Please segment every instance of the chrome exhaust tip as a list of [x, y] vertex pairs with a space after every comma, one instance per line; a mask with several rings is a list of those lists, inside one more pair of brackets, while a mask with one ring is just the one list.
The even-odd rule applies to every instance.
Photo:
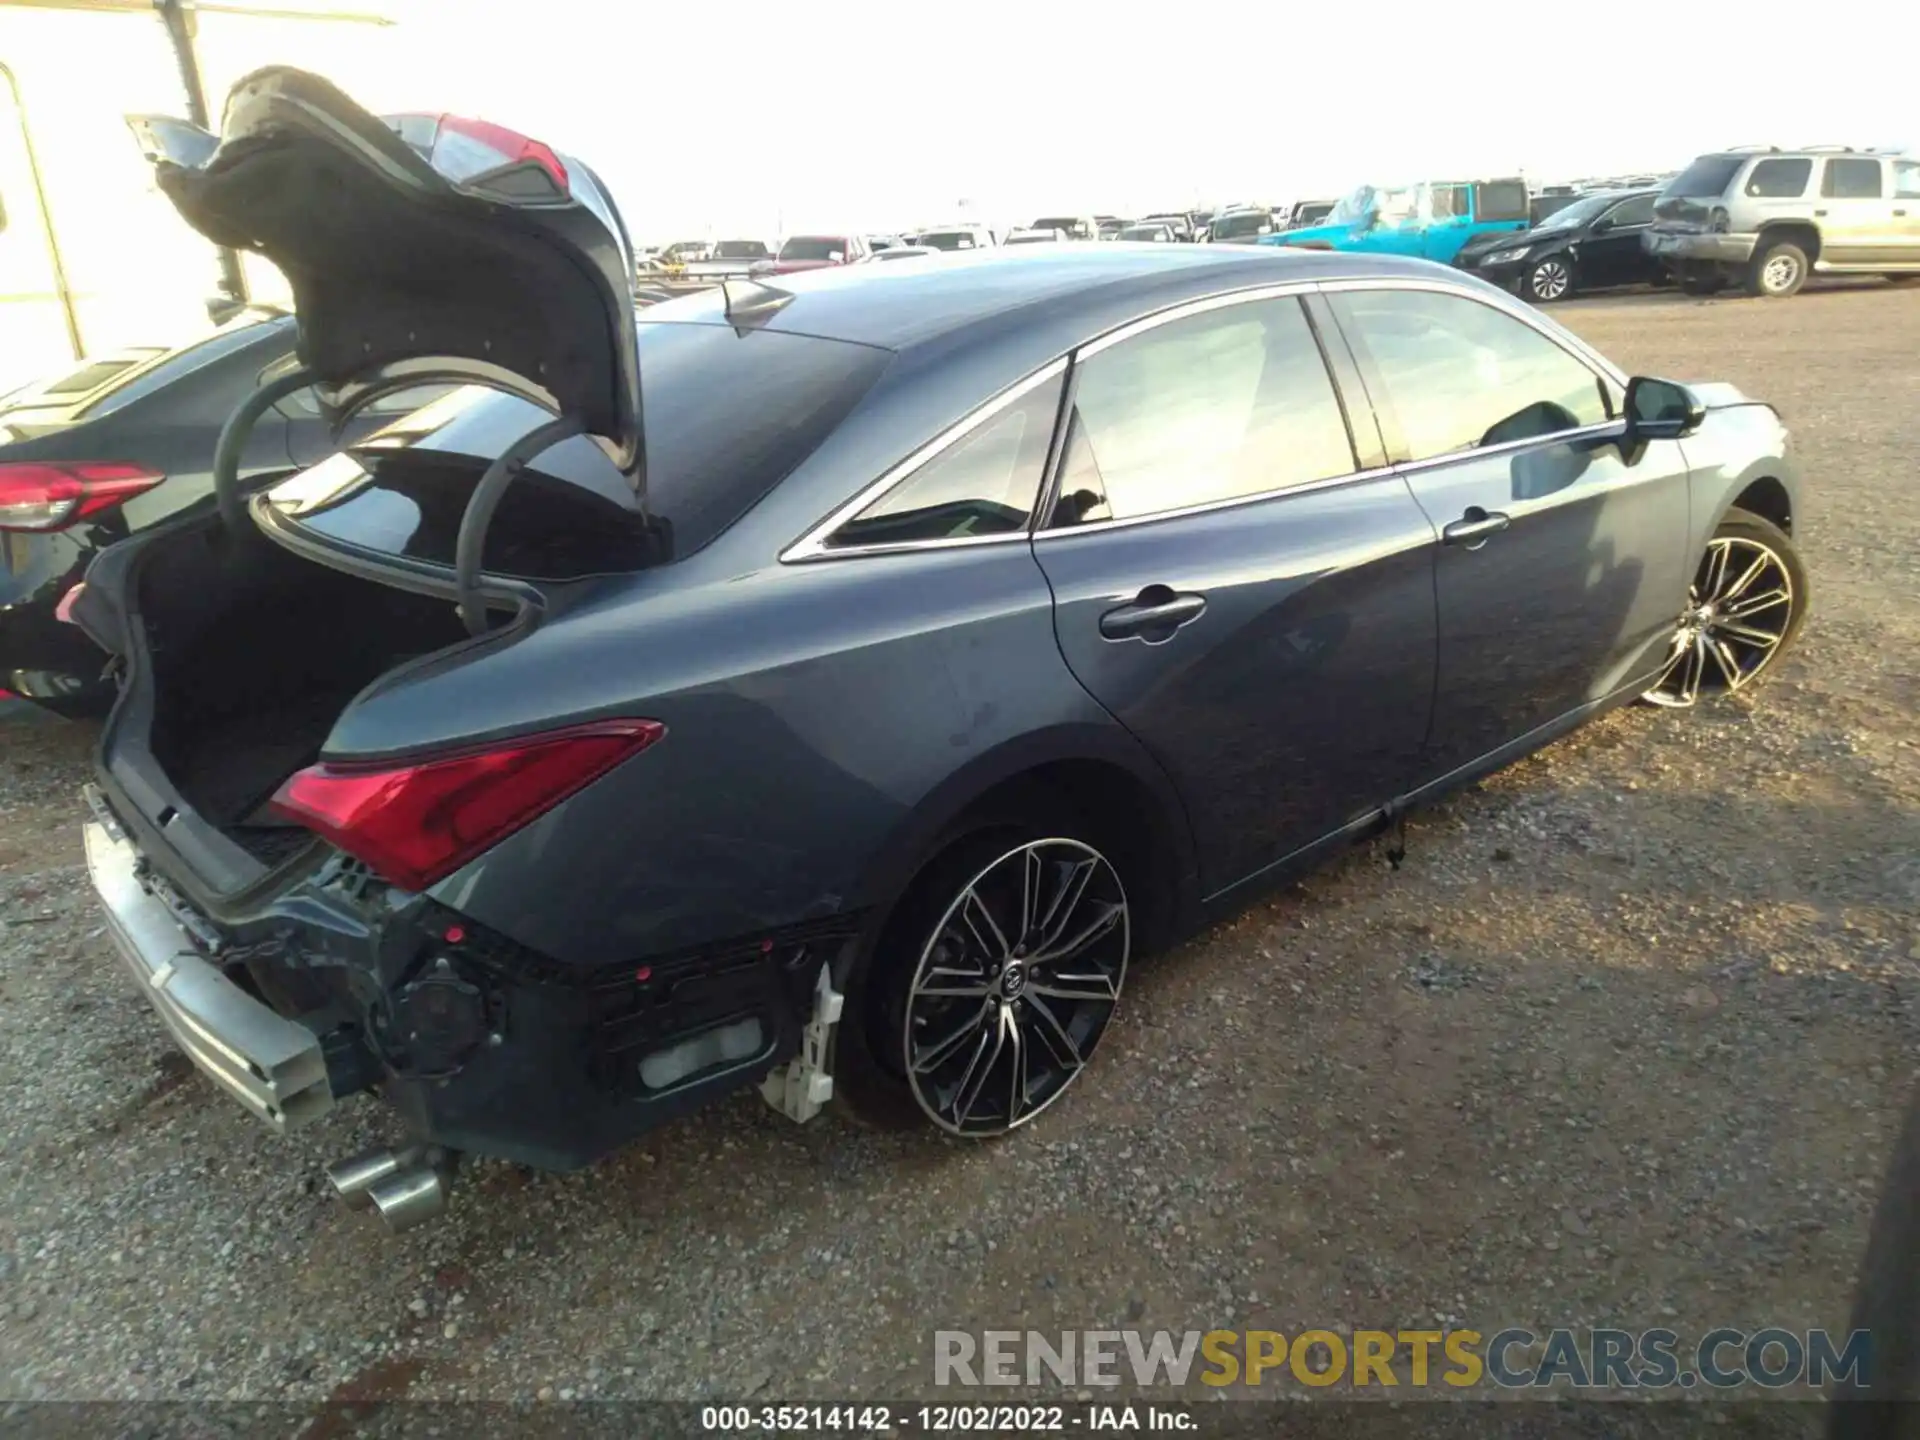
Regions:
[[372, 1203], [370, 1193], [371, 1188], [402, 1170], [412, 1157], [385, 1147], [378, 1147], [326, 1166], [327, 1177], [339, 1198], [351, 1209], [365, 1209]]
[[430, 1164], [415, 1161], [378, 1180], [365, 1190], [365, 1195], [390, 1233], [398, 1233], [440, 1216], [446, 1209], [447, 1185], [442, 1173]]

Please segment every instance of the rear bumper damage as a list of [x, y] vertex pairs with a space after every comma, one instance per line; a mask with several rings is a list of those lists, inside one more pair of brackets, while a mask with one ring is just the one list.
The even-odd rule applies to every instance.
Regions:
[[213, 1082], [278, 1132], [294, 1129], [324, 1114], [334, 1104], [320, 1039], [312, 1030], [281, 1016], [239, 986], [200, 952], [168, 907], [142, 883], [139, 855], [129, 838], [103, 813], [83, 827], [90, 876], [106, 913], [109, 935], [136, 985], [187, 1056]]
[[817, 922], [605, 971], [563, 966], [424, 897], [392, 889], [346, 858], [300, 865], [276, 894], [215, 920], [149, 868], [106, 792], [90, 787], [85, 840], [90, 872], [124, 965], [183, 1051], [217, 1085], [276, 1131], [296, 1129], [356, 1092], [377, 1090], [402, 1120], [404, 1153], [473, 1152], [555, 1170], [579, 1168], [665, 1122], [774, 1075], [768, 1099], [798, 1120], [825, 1100], [823, 1003], [837, 1000], [821, 970], [852, 936], [855, 916]]

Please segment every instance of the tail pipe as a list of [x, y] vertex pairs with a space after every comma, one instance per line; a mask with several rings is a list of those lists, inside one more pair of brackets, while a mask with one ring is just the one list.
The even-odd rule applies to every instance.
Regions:
[[389, 1233], [399, 1233], [444, 1214], [459, 1153], [428, 1145], [397, 1148], [379, 1147], [328, 1165], [327, 1176], [339, 1198], [351, 1209], [373, 1209]]

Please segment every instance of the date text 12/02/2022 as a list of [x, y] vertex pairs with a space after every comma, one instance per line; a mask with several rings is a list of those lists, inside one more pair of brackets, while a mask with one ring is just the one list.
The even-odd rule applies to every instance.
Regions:
[[864, 1404], [742, 1405], [702, 1407], [701, 1429], [718, 1433], [773, 1433], [846, 1432], [871, 1435], [910, 1430], [939, 1436], [957, 1433], [1003, 1434], [1068, 1432], [1113, 1433], [1130, 1431], [1189, 1432], [1199, 1429], [1198, 1417], [1180, 1407], [1130, 1403], [1069, 1406], [1054, 1404], [965, 1404], [902, 1406]]

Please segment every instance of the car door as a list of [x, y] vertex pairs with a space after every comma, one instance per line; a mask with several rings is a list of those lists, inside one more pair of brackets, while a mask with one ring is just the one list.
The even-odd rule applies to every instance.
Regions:
[[1463, 291], [1414, 285], [1385, 287], [1356, 283], [1332, 288], [1331, 305], [1361, 367], [1388, 450], [1441, 539], [1434, 570], [1439, 635], [1436, 704], [1424, 767], [1430, 780], [1451, 773], [1601, 697], [1654, 678], [1663, 662], [1690, 573], [1688, 471], [1679, 442], [1655, 441], [1633, 455], [1622, 454], [1618, 390], [1547, 321]]
[[1625, 198], [1595, 219], [1577, 245], [1577, 263], [1584, 284], [1597, 287], [1649, 282], [1657, 277], [1658, 267], [1642, 245], [1642, 237], [1652, 222], [1653, 194]]
[[1895, 264], [1897, 268], [1920, 268], [1920, 160], [1894, 159], [1889, 164], [1892, 198], [1892, 233], [1896, 248]]
[[[1205, 887], [1214, 894], [1376, 808], [1402, 791], [1418, 760], [1432, 697], [1435, 627], [1431, 572], [1436, 536], [1405, 484], [1382, 467], [1377, 430], [1366, 412], [1345, 413], [1308, 311], [1297, 294], [1269, 292], [1196, 302], [1100, 341], [1076, 357], [1053, 505], [1033, 549], [1054, 591], [1059, 648], [1079, 681], [1157, 757], [1182, 794], [1195, 834]], [[1336, 337], [1334, 363], [1353, 369]]]
[[1898, 241], [1894, 234], [1894, 204], [1886, 188], [1885, 163], [1877, 156], [1834, 156], [1825, 161], [1816, 213], [1822, 232], [1821, 258], [1836, 265], [1862, 265], [1886, 263], [1898, 256]]

